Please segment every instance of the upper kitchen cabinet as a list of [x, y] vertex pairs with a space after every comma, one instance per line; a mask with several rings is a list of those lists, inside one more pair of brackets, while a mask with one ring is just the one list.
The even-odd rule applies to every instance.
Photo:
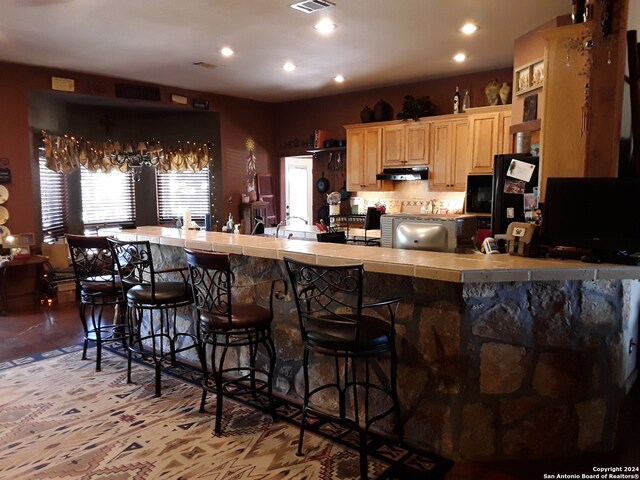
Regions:
[[465, 191], [466, 187], [466, 177], [469, 171], [469, 151], [468, 144], [469, 122], [467, 117], [454, 116], [431, 122], [431, 152], [430, 185], [431, 190]]
[[347, 139], [346, 179], [348, 191], [377, 191], [390, 189], [386, 182], [378, 181], [375, 175], [382, 170], [382, 127], [377, 127], [345, 126]]
[[431, 124], [424, 122], [419, 122], [411, 121], [393, 125], [386, 125], [382, 127], [383, 135], [383, 141], [382, 162], [383, 168], [390, 167], [417, 166], [429, 165], [429, 139]]
[[512, 142], [509, 130], [511, 123], [511, 105], [502, 105], [489, 107], [471, 108], [467, 110], [469, 122], [469, 143], [472, 173], [492, 173], [493, 157], [497, 154], [512, 152]]

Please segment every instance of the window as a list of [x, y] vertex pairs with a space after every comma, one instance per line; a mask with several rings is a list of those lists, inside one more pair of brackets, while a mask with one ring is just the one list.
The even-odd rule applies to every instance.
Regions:
[[44, 241], [51, 242], [57, 237], [61, 236], [66, 232], [67, 175], [63, 173], [57, 173], [47, 168], [44, 153], [44, 146], [41, 146], [39, 150], [40, 195], [41, 199], [42, 221], [42, 228], [44, 237]]
[[100, 172], [90, 172], [82, 166], [81, 169], [82, 220], [84, 224], [86, 234], [91, 233], [97, 226], [114, 225], [133, 222], [135, 218], [135, 203], [133, 174], [129, 172], [112, 171], [108, 173]]
[[182, 218], [185, 209], [189, 209], [193, 220], [204, 221], [205, 215], [209, 213], [209, 171], [207, 167], [199, 171], [181, 171], [162, 173], [157, 173], [158, 212], [160, 222], [168, 222], [178, 218]]

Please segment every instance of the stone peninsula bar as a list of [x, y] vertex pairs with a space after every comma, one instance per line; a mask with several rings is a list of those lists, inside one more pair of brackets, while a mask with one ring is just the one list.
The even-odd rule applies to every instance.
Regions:
[[[609, 450], [614, 447], [622, 401], [637, 375], [636, 352], [640, 298], [640, 267], [583, 263], [569, 260], [533, 259], [504, 255], [459, 254], [403, 250], [155, 227], [142, 227], [132, 230], [100, 230], [123, 240], [149, 240], [154, 246], [154, 258], [165, 266], [185, 265], [183, 247], [230, 253], [239, 283], [277, 276], [286, 278], [283, 260], [285, 256], [312, 263], [329, 265], [362, 263], [366, 269], [365, 302], [397, 296], [403, 297], [397, 316], [397, 343], [399, 359], [399, 389], [406, 443], [454, 459], [494, 459], [572, 455], [580, 452]], [[290, 297], [278, 302], [273, 327], [277, 356], [275, 391], [299, 403], [303, 389], [301, 367], [302, 350], [294, 301]], [[244, 294], [242, 301], [267, 302], [267, 290]], [[188, 328], [193, 320], [186, 311], [183, 320]], [[382, 425], [379, 429], [393, 431], [393, 425]]]

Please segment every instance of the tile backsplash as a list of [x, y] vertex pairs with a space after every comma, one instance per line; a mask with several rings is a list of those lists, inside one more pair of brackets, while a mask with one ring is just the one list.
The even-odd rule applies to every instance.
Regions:
[[429, 192], [428, 187], [428, 181], [412, 181], [396, 182], [395, 191], [381, 192], [360, 192], [350, 199], [352, 209], [356, 209], [363, 213], [370, 206], [374, 206], [378, 203], [384, 204], [388, 213], [397, 213], [401, 212], [412, 213], [419, 213], [423, 212], [432, 213], [451, 214], [458, 214], [464, 212], [464, 192]]

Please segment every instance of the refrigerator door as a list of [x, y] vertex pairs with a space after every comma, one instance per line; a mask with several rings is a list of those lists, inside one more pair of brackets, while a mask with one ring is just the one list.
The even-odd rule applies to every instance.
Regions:
[[[505, 234], [509, 224], [513, 222], [525, 222], [524, 203], [525, 193], [533, 193], [533, 189], [538, 186], [539, 164], [539, 158], [524, 154], [505, 154], [494, 156], [494, 171], [492, 185], [492, 195], [491, 232], [492, 236]], [[532, 165], [533, 171], [528, 180], [523, 180], [522, 171], [527, 169], [519, 169], [512, 167]]]

